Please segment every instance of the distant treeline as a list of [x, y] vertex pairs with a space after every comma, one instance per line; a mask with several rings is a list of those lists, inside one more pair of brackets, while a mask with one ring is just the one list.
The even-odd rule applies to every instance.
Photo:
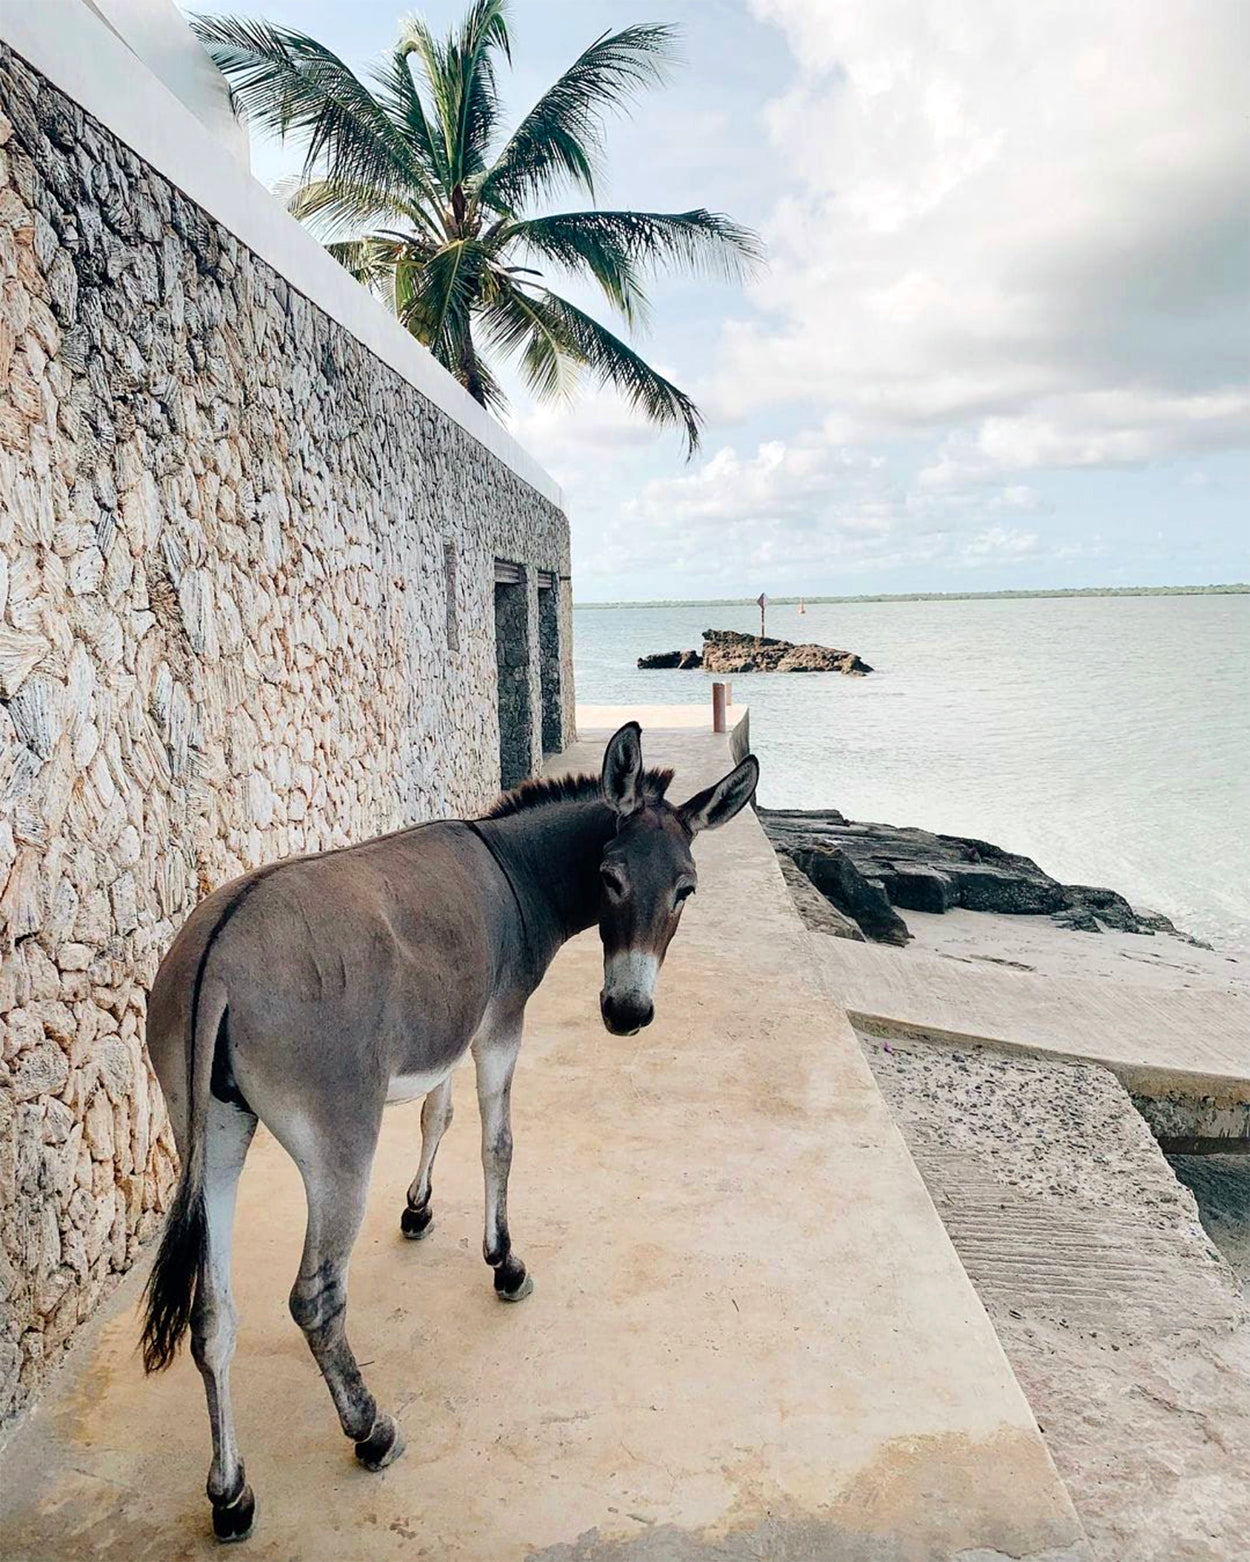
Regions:
[[[1151, 586], [1066, 588], [969, 592], [932, 592], [815, 596], [788, 596], [768, 597], [769, 605], [862, 603], [1035, 599], [1074, 597], [1137, 597], [1250, 594], [1250, 583], [1222, 583], [1197, 586]], [[645, 600], [596, 602], [576, 601], [574, 607], [590, 609], [633, 607], [707, 606], [712, 607], [756, 607], [756, 598], [742, 598]]]

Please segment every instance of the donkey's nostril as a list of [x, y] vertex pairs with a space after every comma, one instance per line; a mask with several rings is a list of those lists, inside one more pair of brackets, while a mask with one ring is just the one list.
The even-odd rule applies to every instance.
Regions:
[[654, 1005], [649, 999], [640, 996], [618, 995], [603, 991], [600, 996], [601, 1013], [605, 1026], [611, 1033], [622, 1036], [632, 1035], [653, 1021]]

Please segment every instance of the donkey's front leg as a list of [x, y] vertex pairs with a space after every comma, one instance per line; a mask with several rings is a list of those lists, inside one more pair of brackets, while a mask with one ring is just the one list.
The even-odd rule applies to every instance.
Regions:
[[485, 1232], [483, 1248], [485, 1260], [494, 1269], [494, 1288], [499, 1299], [515, 1303], [529, 1295], [534, 1286], [523, 1262], [512, 1252], [507, 1216], [507, 1190], [513, 1147], [510, 1119], [511, 1084], [520, 1044], [523, 1019], [523, 1008], [484, 1030], [473, 1043], [482, 1134], [482, 1157], [485, 1185]]
[[346, 1286], [350, 1256], [364, 1212], [370, 1171], [379, 1126], [376, 1120], [370, 1129], [361, 1124], [341, 1123], [315, 1140], [299, 1158], [308, 1201], [308, 1223], [300, 1269], [290, 1296], [290, 1312], [304, 1333], [334, 1401], [344, 1433], [353, 1440], [357, 1459], [370, 1471], [382, 1470], [403, 1452], [403, 1437], [391, 1415], [380, 1412], [363, 1379], [345, 1332]]

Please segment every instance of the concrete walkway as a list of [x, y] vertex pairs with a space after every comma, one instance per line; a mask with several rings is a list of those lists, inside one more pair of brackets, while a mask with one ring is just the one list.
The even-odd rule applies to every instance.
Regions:
[[859, 1023], [939, 1040], [988, 1041], [1002, 1048], [1097, 1062], [1111, 1069], [1135, 1095], [1219, 1101], [1230, 1108], [1250, 1103], [1250, 992], [1209, 988], [1144, 985], [993, 970], [936, 955], [822, 937], [815, 940], [831, 995]]
[[[460, 1115], [439, 1156], [434, 1234], [420, 1245], [401, 1241], [397, 1218], [417, 1154], [419, 1106], [388, 1113], [352, 1274], [349, 1329], [372, 1386], [405, 1425], [408, 1453], [379, 1477], [357, 1468], [285, 1300], [302, 1240], [302, 1200], [295, 1171], [268, 1137], [258, 1141], [244, 1174], [235, 1262], [242, 1337], [233, 1380], [241, 1441], [259, 1508], [248, 1556], [286, 1562], [521, 1562], [746, 1562], [881, 1562], [1084, 1557], [1079, 1523], [993, 1330], [949, 1242], [843, 1014], [827, 1001], [769, 845], [750, 813], [699, 843], [700, 886], [661, 978], [656, 1024], [631, 1040], [610, 1039], [596, 1016], [602, 965], [594, 932], [565, 949], [533, 1003], [515, 1094], [511, 1228], [537, 1284], [522, 1307], [499, 1306], [480, 1256], [480, 1180], [471, 1079], [457, 1079]], [[199, 1378], [185, 1354], [166, 1376], [144, 1380], [135, 1355], [138, 1277], [133, 1275], [0, 1464], [0, 1553], [11, 1562], [87, 1557], [168, 1562], [212, 1553], [203, 1493], [209, 1441]], [[644, 711], [646, 758], [678, 765], [680, 797], [728, 768], [727, 742], [695, 729], [657, 731]], [[606, 734], [590, 734], [563, 762], [596, 769]]]

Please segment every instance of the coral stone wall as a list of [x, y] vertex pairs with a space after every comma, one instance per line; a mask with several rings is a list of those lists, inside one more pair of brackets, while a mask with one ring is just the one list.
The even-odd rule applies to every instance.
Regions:
[[[493, 570], [497, 556], [568, 576], [567, 524], [559, 511], [9, 51], [0, 47], [0, 1009], [0, 1419], [26, 1403], [48, 1365], [157, 1225], [174, 1175], [173, 1149], [142, 1044], [146, 990], [173, 932], [200, 895], [252, 865], [484, 804], [499, 784]], [[572, 728], [568, 593], [563, 591], [559, 664], [566, 737]]]

